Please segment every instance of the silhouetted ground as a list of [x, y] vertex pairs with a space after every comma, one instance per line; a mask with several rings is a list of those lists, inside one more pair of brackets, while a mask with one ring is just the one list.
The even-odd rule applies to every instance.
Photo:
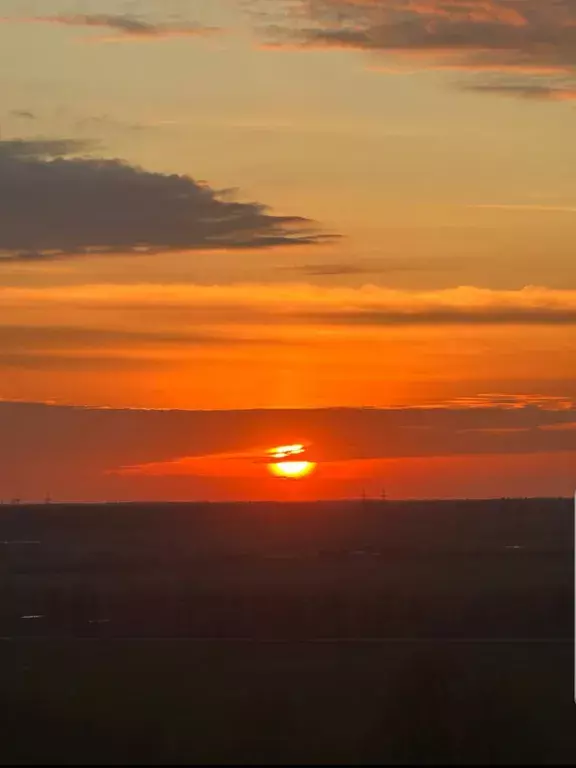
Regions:
[[99, 764], [103, 763], [377, 764], [575, 763], [576, 759], [576, 706], [573, 702], [573, 502], [569, 500], [506, 500], [477, 502], [208, 505], [121, 505], [0, 508], [0, 688], [3, 704], [1, 763]]

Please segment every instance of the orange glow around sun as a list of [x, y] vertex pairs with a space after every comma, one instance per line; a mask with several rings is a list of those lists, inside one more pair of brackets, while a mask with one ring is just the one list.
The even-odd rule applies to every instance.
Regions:
[[[271, 460], [268, 466], [270, 472], [277, 477], [297, 479], [305, 477], [315, 470], [316, 464], [299, 458], [293, 461], [292, 457], [300, 457], [304, 452], [304, 446], [300, 444], [293, 444], [295, 445], [280, 446], [269, 451]], [[274, 459], [282, 459], [279, 461], [274, 461]]]

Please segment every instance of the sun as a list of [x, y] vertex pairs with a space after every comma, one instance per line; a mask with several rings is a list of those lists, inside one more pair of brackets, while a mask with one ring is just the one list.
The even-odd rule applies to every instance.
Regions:
[[[295, 445], [280, 446], [270, 450], [269, 452], [270, 459], [268, 465], [269, 470], [274, 476], [289, 479], [300, 479], [312, 473], [316, 467], [316, 463], [304, 460], [301, 457], [305, 450], [304, 446], [300, 444], [293, 444]], [[279, 458], [279, 462], [274, 460]]]
[[282, 461], [284, 462], [272, 463], [269, 466], [269, 471], [274, 475], [278, 477], [291, 478], [301, 478], [307, 476], [314, 470], [316, 465], [312, 462], [304, 461]]

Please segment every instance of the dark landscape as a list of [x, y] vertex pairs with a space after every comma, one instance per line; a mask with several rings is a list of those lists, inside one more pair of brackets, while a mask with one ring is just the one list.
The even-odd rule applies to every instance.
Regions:
[[357, 501], [328, 503], [27, 505], [0, 507], [0, 667], [3, 713], [2, 764], [232, 763], [239, 764], [377, 764], [575, 763], [576, 759], [573, 646], [573, 501], [569, 499], [501, 499], [484, 501]]

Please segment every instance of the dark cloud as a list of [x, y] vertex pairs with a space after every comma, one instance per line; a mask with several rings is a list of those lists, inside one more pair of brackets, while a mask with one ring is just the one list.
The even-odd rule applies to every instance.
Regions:
[[260, 203], [236, 202], [228, 191], [218, 192], [186, 175], [154, 173], [130, 165], [122, 161], [82, 156], [90, 147], [90, 143], [66, 140], [0, 141], [0, 261], [58, 258], [71, 255], [113, 253], [155, 253], [178, 250], [258, 248], [316, 243], [323, 239], [309, 220], [295, 216], [274, 216]]
[[127, 14], [78, 14], [64, 15], [52, 16], [35, 16], [22, 19], [2, 19], [31, 23], [44, 23], [77, 27], [87, 27], [107, 30], [116, 33], [120, 37], [140, 40], [155, 39], [180, 36], [188, 37], [209, 35], [222, 31], [218, 28], [205, 26], [201, 24], [181, 21], [172, 23], [153, 22]]
[[[297, 4], [298, 12], [287, 15], [283, 24], [268, 27], [269, 39], [278, 45], [297, 45], [303, 47], [344, 48], [409, 57], [413, 64], [482, 73], [498, 72], [510, 75], [530, 75], [536, 78], [536, 86], [570, 93], [576, 86], [576, 0], [300, 0]], [[525, 89], [512, 87], [500, 92], [524, 96], [530, 93]]]

